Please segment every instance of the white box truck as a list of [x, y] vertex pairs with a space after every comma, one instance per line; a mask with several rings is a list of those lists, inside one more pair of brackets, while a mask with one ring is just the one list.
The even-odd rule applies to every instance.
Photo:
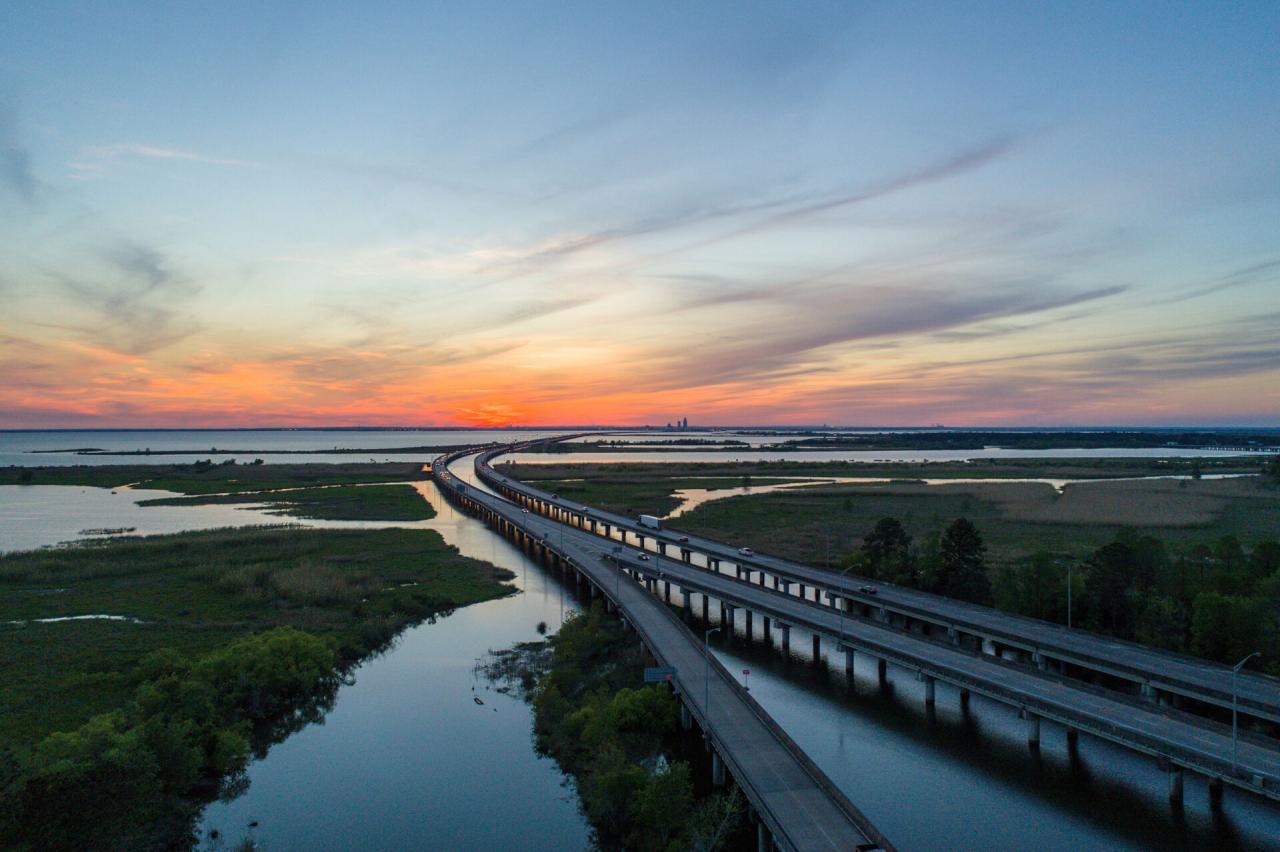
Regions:
[[638, 519], [638, 523], [642, 526], [652, 529], [657, 530], [662, 530], [662, 519], [658, 517], [649, 515], [645, 515], [641, 514]]

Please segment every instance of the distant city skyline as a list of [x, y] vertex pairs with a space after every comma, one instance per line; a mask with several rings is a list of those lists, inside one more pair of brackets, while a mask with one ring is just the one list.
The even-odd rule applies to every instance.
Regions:
[[0, 428], [635, 424], [725, 424], [1001, 427], [1280, 425], [1280, 5], [1273, 3], [809, 3], [558, 3], [303, 5], [6, 4], [0, 14]]

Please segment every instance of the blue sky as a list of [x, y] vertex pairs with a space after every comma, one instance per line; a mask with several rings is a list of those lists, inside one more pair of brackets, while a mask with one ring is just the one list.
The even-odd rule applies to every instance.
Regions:
[[0, 10], [0, 292], [2, 426], [342, 423], [667, 422], [677, 410], [700, 422], [804, 422], [905, 424], [1278, 423], [1280, 400], [1280, 5], [1256, 4], [772, 3], [165, 4], [11, 4]]

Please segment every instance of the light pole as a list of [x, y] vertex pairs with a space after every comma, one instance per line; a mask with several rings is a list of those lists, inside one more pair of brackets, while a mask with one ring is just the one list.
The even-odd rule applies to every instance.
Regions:
[[613, 559], [615, 563], [616, 576], [615, 595], [616, 604], [620, 607], [620, 587], [621, 577], [623, 572], [621, 566], [618, 554], [621, 548], [615, 545], [612, 549]]
[[1261, 656], [1261, 652], [1255, 651], [1246, 656], [1233, 666], [1232, 673], [1232, 753], [1233, 773], [1238, 772], [1238, 734], [1236, 679], [1238, 671], [1253, 657]]
[[1074, 562], [1073, 558], [1068, 556], [1061, 559], [1060, 561], [1065, 563], [1067, 571], [1067, 625], [1069, 629], [1072, 627], [1072, 592], [1073, 566]]
[[710, 659], [709, 642], [710, 635], [721, 631], [721, 627], [714, 627], [705, 631], [704, 637], [704, 725], [706, 729], [704, 732], [709, 738], [710, 732], [709, 693], [709, 663]]
[[[842, 643], [845, 637], [844, 632], [844, 618], [843, 620], [844, 609], [843, 602], [837, 607], [839, 615], [839, 635]], [[840, 572], [840, 578], [842, 578], [854, 567], [850, 565]]]

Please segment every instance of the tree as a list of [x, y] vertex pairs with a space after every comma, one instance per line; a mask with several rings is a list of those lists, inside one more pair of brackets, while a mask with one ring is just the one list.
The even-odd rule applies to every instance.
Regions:
[[976, 527], [964, 517], [955, 520], [944, 533], [940, 543], [937, 575], [932, 585], [932, 590], [946, 596], [977, 603], [987, 603], [991, 597], [991, 588], [985, 565], [985, 545]]
[[910, 585], [917, 585], [915, 568], [910, 551], [911, 538], [897, 518], [882, 518], [876, 525], [873, 531], [864, 538], [862, 550], [872, 576], [892, 582]]
[[1280, 453], [1264, 461], [1261, 470], [1264, 485], [1271, 487], [1280, 487]]
[[1085, 594], [1085, 605], [1089, 626], [1129, 639], [1133, 630], [1133, 604], [1131, 591], [1133, 579], [1137, 571], [1137, 558], [1132, 548], [1120, 542], [1114, 542], [1096, 550], [1086, 565]]
[[1196, 597], [1193, 608], [1191, 626], [1191, 651], [1197, 655], [1221, 662], [1234, 662], [1245, 655], [1260, 648], [1264, 640], [1264, 630], [1268, 615], [1266, 599], [1225, 595], [1215, 592], [1204, 592]]

